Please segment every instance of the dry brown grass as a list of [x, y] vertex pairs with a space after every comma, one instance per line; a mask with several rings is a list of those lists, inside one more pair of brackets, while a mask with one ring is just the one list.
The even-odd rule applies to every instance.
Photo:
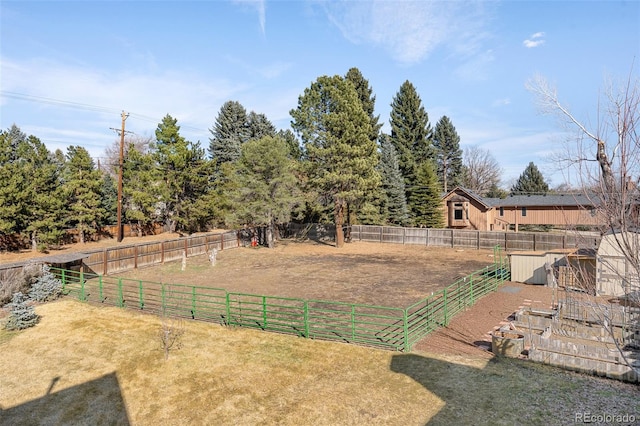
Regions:
[[429, 355], [425, 353], [402, 354], [337, 343], [307, 340], [289, 336], [195, 322], [186, 322], [182, 349], [173, 351], [167, 362], [157, 339], [160, 318], [115, 308], [93, 306], [70, 300], [62, 300], [37, 307], [42, 319], [37, 326], [5, 339], [0, 331], [0, 424], [187, 424], [245, 425], [266, 424], [302, 425], [371, 424], [389, 425], [460, 424], [571, 424], [575, 410], [640, 413], [638, 389], [634, 386], [582, 376], [513, 360], [494, 360]]

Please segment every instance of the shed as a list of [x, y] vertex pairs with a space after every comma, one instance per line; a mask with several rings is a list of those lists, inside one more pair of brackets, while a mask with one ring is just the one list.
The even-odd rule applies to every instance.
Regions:
[[638, 271], [625, 255], [620, 246], [628, 247], [628, 251], [637, 257], [640, 246], [640, 233], [629, 231], [618, 232], [611, 232], [603, 236], [598, 249], [596, 259], [596, 278], [597, 294], [619, 297], [640, 290], [640, 281], [638, 275]]
[[530, 284], [547, 284], [547, 275], [545, 265], [547, 263], [556, 269], [567, 264], [567, 256], [576, 250], [574, 249], [560, 249], [551, 251], [522, 251], [510, 253], [511, 281], [520, 282]]
[[59, 254], [35, 258], [29, 261], [31, 263], [35, 263], [46, 264], [56, 268], [78, 271], [82, 269], [83, 263], [83, 259], [87, 258], [91, 255], [84, 253], [77, 252], [73, 253], [69, 253]]

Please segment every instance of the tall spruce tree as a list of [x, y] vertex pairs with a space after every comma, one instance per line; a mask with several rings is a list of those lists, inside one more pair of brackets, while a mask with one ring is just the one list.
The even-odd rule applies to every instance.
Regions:
[[342, 247], [344, 240], [343, 225], [348, 204], [356, 205], [364, 200], [367, 192], [377, 188], [380, 183], [380, 176], [376, 169], [378, 158], [376, 142], [370, 140], [371, 126], [369, 118], [363, 109], [353, 84], [342, 77], [337, 76], [321, 76], [298, 98], [298, 107], [290, 112], [293, 119], [292, 126], [302, 139], [310, 168], [310, 182], [319, 192], [322, 197], [332, 200], [336, 230], [336, 247]]
[[194, 143], [187, 141], [180, 135], [177, 120], [167, 114], [159, 124], [155, 132], [157, 142], [155, 148], [154, 157], [157, 165], [163, 173], [163, 181], [161, 197], [164, 207], [164, 216], [172, 231], [189, 232], [199, 230], [205, 227], [209, 214], [205, 203], [201, 202], [209, 187], [209, 177], [211, 173], [210, 164], [205, 158], [205, 154], [199, 143]]
[[249, 139], [250, 133], [246, 109], [237, 101], [227, 101], [221, 107], [213, 127], [210, 131], [213, 137], [210, 138], [209, 151], [210, 158], [216, 160], [218, 168], [223, 163], [236, 161], [240, 155], [241, 145]]
[[540, 194], [545, 194], [549, 192], [549, 185], [546, 183], [542, 174], [534, 163], [530, 162], [511, 189], [511, 195], [517, 195]]
[[81, 243], [85, 243], [92, 236], [98, 232], [105, 213], [101, 207], [102, 177], [100, 172], [96, 169], [93, 160], [85, 148], [78, 146], [70, 146], [67, 150], [67, 159], [64, 172], [64, 189], [69, 205], [69, 225], [76, 227]]
[[266, 136], [274, 137], [276, 134], [276, 129], [274, 125], [268, 119], [265, 114], [258, 113], [251, 111], [247, 117], [247, 133], [248, 135], [247, 140], [253, 140], [260, 139]]
[[385, 134], [381, 134], [380, 139], [380, 163], [379, 167], [382, 179], [382, 187], [386, 195], [384, 209], [388, 223], [396, 225], [407, 225], [409, 217], [406, 199], [405, 186], [399, 166], [398, 158], [393, 144], [392, 144], [389, 136]]
[[432, 132], [428, 117], [418, 93], [412, 83], [405, 81], [393, 99], [391, 106], [390, 120], [391, 128], [391, 140], [397, 152], [400, 170], [405, 182], [406, 198], [409, 204], [410, 214], [413, 218], [417, 206], [412, 204], [412, 189], [415, 185], [416, 175], [416, 170], [423, 162], [433, 160], [434, 156], [431, 138]]
[[433, 137], [433, 143], [437, 167], [437, 172], [443, 188], [445, 192], [461, 184], [464, 176], [463, 159], [462, 161], [463, 152], [460, 146], [460, 138], [455, 128], [450, 120], [447, 116], [443, 116], [438, 122], [435, 127]]
[[417, 168], [415, 186], [411, 194], [412, 200], [412, 205], [416, 206], [413, 221], [416, 226], [431, 228], [442, 228], [444, 224], [441, 196], [441, 187], [435, 169], [435, 167], [431, 161], [426, 161]]

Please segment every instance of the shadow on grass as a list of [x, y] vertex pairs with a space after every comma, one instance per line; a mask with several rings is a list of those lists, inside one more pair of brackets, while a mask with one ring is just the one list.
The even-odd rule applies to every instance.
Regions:
[[52, 393], [60, 377], [53, 379], [45, 395], [37, 399], [6, 409], [0, 408], [0, 426], [8, 425], [73, 424], [95, 424], [130, 425], [129, 419], [117, 376], [115, 372], [90, 381]]
[[[558, 370], [547, 366], [532, 364], [519, 360], [499, 357], [491, 358], [483, 368], [449, 362], [441, 359], [412, 354], [393, 355], [390, 365], [392, 371], [406, 375], [440, 398], [444, 403], [443, 407], [428, 420], [427, 425], [468, 425], [525, 424], [530, 425], [573, 424], [575, 413], [579, 411], [582, 394], [575, 392], [577, 384], [571, 380], [564, 381], [562, 376], [567, 376]], [[425, 407], [426, 412], [434, 408]]]

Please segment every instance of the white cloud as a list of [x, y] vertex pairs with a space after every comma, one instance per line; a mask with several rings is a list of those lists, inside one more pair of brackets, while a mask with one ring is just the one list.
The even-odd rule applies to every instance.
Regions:
[[446, 45], [459, 54], [477, 50], [479, 43], [487, 34], [483, 29], [486, 22], [485, 10], [480, 3], [458, 2], [429, 2], [407, 1], [398, 2], [377, 0], [372, 2], [347, 1], [322, 3], [331, 22], [338, 27], [345, 38], [356, 44], [367, 43], [382, 47], [389, 52], [394, 59], [401, 63], [408, 64], [416, 63], [425, 58], [437, 48]]
[[254, 9], [258, 13], [258, 17], [261, 31], [264, 36], [266, 29], [266, 0], [234, 0], [234, 3], [245, 4]]
[[511, 104], [511, 102], [510, 98], [503, 98], [501, 99], [497, 99], [492, 102], [492, 107], [499, 107], [506, 106]]
[[544, 38], [545, 34], [544, 32], [537, 32], [533, 34], [528, 38], [523, 41], [523, 45], [528, 48], [534, 48], [539, 46], [545, 43], [545, 42]]

